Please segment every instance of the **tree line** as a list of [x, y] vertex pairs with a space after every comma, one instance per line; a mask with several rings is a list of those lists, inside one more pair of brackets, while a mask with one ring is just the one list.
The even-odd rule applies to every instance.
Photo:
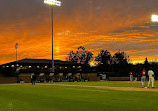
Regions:
[[112, 56], [110, 52], [107, 50], [101, 50], [98, 55], [99, 56], [93, 57], [93, 53], [89, 51], [88, 51], [82, 46], [80, 46], [76, 52], [73, 51], [69, 52], [68, 56], [66, 58], [67, 61], [70, 61], [76, 63], [86, 64], [90, 64], [91, 60], [94, 60], [98, 62], [98, 66], [100, 64], [119, 64], [123, 63], [127, 64], [129, 60], [129, 56], [127, 56], [125, 52], [120, 52], [120, 51], [116, 53]]
[[[149, 67], [153, 67], [153, 68], [156, 74], [157, 73], [158, 65], [157, 63], [149, 63], [147, 59], [147, 57], [145, 61], [144, 60], [144, 64], [140, 64], [132, 65], [134, 64], [130, 63], [130, 59], [128, 55], [123, 51], [124, 52], [119, 51], [117, 52], [113, 55], [107, 50], [101, 50], [95, 58], [93, 54], [93, 53], [87, 50], [82, 46], [78, 47], [77, 51], [73, 51], [69, 52], [67, 57], [66, 58], [67, 61], [70, 61], [76, 63], [80, 63], [84, 65], [85, 66], [83, 70], [85, 71], [83, 72], [101, 72], [110, 73], [110, 76], [115, 76], [120, 77], [125, 76], [129, 76], [129, 73], [130, 71], [133, 72], [134, 76], [137, 76], [140, 72], [141, 74], [142, 69], [145, 68], [147, 72], [149, 69]], [[97, 65], [95, 67], [91, 68], [90, 66], [92, 61], [98, 62], [97, 63]]]

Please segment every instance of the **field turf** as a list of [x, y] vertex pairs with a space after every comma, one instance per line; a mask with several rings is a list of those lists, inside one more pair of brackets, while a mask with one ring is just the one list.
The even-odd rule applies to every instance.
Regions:
[[[84, 85], [95, 86], [124, 87], [140, 87], [141, 89], [141, 83], [139, 82], [133, 83], [135, 82], [110, 82], [106, 81], [108, 82], [85, 82], [63, 83], [52, 83], [38, 84], [34, 86], [30, 84], [4, 84], [0, 85], [0, 111], [158, 111], [158, 92], [146, 91], [121, 91], [117, 90], [101, 89], [90, 87], [79, 87], [65, 86], [68, 85]], [[157, 86], [158, 82], [155, 83]]]

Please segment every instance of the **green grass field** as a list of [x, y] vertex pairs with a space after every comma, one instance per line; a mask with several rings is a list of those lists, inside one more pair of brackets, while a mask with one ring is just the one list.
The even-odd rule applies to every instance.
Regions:
[[[63, 83], [52, 83], [40, 84], [33, 86], [30, 84], [13, 84], [5, 85], [7, 84], [0, 85], [0, 111], [158, 111], [158, 92], [146, 91], [121, 91], [117, 90], [101, 89], [91, 87], [80, 87], [74, 86], [76, 87], [68, 86], [57, 86], [60, 85], [82, 85], [97, 86], [124, 87], [141, 87], [141, 82], [136, 83], [132, 82], [126, 83], [128, 82], [110, 82], [106, 81], [108, 82], [85, 82]], [[158, 82], [155, 83], [157, 86]]]

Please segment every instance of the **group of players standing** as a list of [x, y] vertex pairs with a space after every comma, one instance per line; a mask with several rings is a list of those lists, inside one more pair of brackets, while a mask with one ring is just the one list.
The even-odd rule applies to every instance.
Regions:
[[[152, 88], [154, 88], [154, 73], [151, 68], [150, 68], [148, 72], [147, 71], [146, 72], [144, 68], [141, 74], [142, 78], [141, 76], [142, 86], [142, 88], [145, 88], [146, 84], [146, 77], [148, 73], [149, 78], [148, 87], [149, 88], [151, 82], [152, 84]], [[130, 81], [133, 81], [133, 74], [134, 73], [130, 72]]]

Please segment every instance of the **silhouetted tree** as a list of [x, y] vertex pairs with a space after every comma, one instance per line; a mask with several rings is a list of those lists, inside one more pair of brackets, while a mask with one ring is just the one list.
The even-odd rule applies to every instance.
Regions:
[[75, 52], [71, 51], [68, 55], [69, 56], [65, 59], [68, 61], [75, 62], [75, 63], [88, 64], [91, 59], [93, 58], [93, 54], [89, 51], [88, 51], [82, 46], [78, 47], [78, 50]]
[[144, 62], [144, 67], [146, 71], [148, 71], [150, 67], [150, 65], [147, 58], [146, 58]]
[[129, 56], [127, 56], [125, 52], [118, 52], [114, 54], [113, 59], [113, 66], [112, 70], [115, 72], [116, 76], [128, 76], [129, 70], [129, 66], [128, 62], [129, 60]]
[[129, 59], [129, 55], [128, 57], [125, 52], [118, 52], [114, 54], [113, 58], [113, 62], [116, 64], [120, 64], [125, 63], [123, 64], [128, 64]]
[[95, 57], [95, 61], [97, 61], [102, 64], [111, 64], [112, 58], [112, 57], [109, 51], [105, 50], [101, 50], [97, 57]]
[[110, 66], [112, 59], [112, 57], [109, 51], [105, 50], [101, 50], [98, 55], [98, 56], [95, 57], [95, 62], [96, 60], [99, 64], [97, 67], [98, 72], [109, 72], [110, 70]]

